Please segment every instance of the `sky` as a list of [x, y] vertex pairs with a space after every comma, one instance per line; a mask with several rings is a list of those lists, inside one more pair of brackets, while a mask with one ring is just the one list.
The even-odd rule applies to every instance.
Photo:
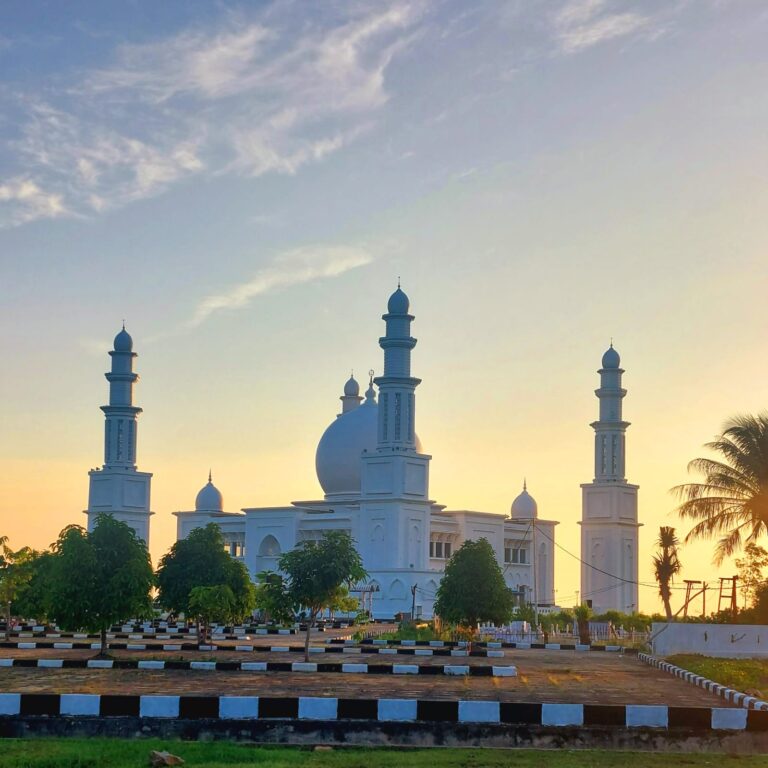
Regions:
[[[139, 469], [153, 472], [151, 550], [155, 562], [175, 540], [175, 510], [191, 508], [210, 467], [229, 511], [321, 496], [313, 465], [316, 443], [339, 409], [338, 397], [349, 372], [381, 371], [381, 315], [399, 276], [415, 313], [413, 371], [419, 376], [417, 430], [431, 461], [431, 496], [447, 506], [505, 513], [526, 479], [543, 518], [559, 520], [558, 544], [578, 555], [581, 483], [592, 481], [596, 370], [612, 337], [626, 370], [627, 476], [640, 486], [640, 580], [652, 583], [651, 557], [660, 524], [686, 531], [668, 489], [689, 479], [686, 466], [731, 416], [767, 408], [768, 238], [768, 7], [760, 0], [565, 0], [338, 2], [10, 2], [0, 8], [0, 338], [3, 354], [0, 519], [12, 546], [47, 547], [67, 523], [85, 523], [89, 468], [100, 465], [109, 348], [124, 318], [138, 354]], [[710, 542], [682, 548], [683, 578], [716, 579]], [[561, 549], [556, 558], [557, 601], [572, 606], [579, 578], [577, 561]], [[654, 587], [642, 587], [641, 609], [658, 608]]]

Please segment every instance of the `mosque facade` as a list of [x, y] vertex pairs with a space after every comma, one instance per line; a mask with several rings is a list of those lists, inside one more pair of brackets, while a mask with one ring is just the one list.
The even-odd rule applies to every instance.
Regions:
[[[250, 507], [226, 512], [222, 495], [210, 477], [195, 499], [195, 509], [176, 511], [178, 540], [211, 522], [220, 526], [229, 554], [245, 563], [253, 578], [261, 571], [277, 569], [280, 556], [305, 541], [319, 540], [326, 531], [343, 530], [353, 537], [369, 576], [366, 583], [355, 588], [366, 594], [374, 617], [385, 618], [414, 611], [417, 616], [431, 617], [437, 589], [450, 556], [467, 540], [488, 539], [506, 580], [518, 599], [546, 609], [555, 605], [555, 520], [541, 518], [525, 483], [507, 513], [448, 508], [431, 498], [429, 483], [430, 455], [425, 452], [416, 430], [416, 391], [420, 381], [411, 372], [411, 354], [417, 342], [411, 334], [412, 315], [408, 298], [400, 287], [391, 295], [384, 316], [385, 332], [378, 342], [384, 354], [383, 375], [370, 378], [364, 395], [354, 376], [344, 384], [340, 412], [321, 436], [316, 452], [315, 466], [323, 497], [276, 507]], [[601, 371], [600, 420], [592, 425], [596, 435], [596, 477], [583, 488], [582, 537], [582, 595], [600, 609], [637, 607], [637, 486], [627, 484], [624, 474], [624, 432], [628, 423], [621, 421], [622, 389], [618, 355], [612, 347], [605, 354]], [[99, 512], [108, 512], [132, 526], [148, 544], [151, 474], [136, 469], [137, 418], [142, 409], [133, 406], [134, 363], [133, 341], [124, 328], [115, 339], [111, 371], [106, 374], [110, 387], [109, 405], [101, 407], [105, 414], [105, 455], [103, 468], [90, 471], [88, 522], [90, 528]], [[617, 572], [628, 576], [626, 582], [612, 577]], [[634, 580], [634, 594], [625, 586]]]

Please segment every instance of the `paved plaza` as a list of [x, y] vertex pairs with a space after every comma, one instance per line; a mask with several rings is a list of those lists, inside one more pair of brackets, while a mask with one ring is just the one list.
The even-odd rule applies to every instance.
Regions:
[[[491, 663], [517, 666], [519, 676], [512, 678], [425, 676], [344, 673], [208, 671], [0, 668], [0, 692], [47, 693], [91, 693], [292, 696], [322, 696], [356, 698], [489, 699], [511, 702], [554, 702], [604, 704], [664, 704], [672, 706], [725, 706], [723, 700], [703, 690], [646, 665], [633, 656], [616, 653], [509, 649], [504, 651], [504, 657], [491, 660], [473, 657], [462, 659], [461, 664], [480, 665]], [[208, 652], [160, 653], [119, 651], [111, 655], [116, 659], [160, 658], [239, 661], [253, 661], [256, 653]], [[93, 658], [93, 651], [66, 651], [54, 649], [22, 651], [3, 649], [0, 658]], [[258, 660], [297, 661], [302, 657], [295, 653], [258, 653]], [[409, 657], [406, 663], [424, 665], [445, 664], [445, 657]], [[382, 656], [362, 652], [347, 660], [373, 664], [382, 662]]]

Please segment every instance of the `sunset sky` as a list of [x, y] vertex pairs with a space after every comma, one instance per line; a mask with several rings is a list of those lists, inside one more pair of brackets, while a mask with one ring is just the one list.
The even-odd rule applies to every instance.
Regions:
[[[320, 497], [313, 456], [349, 373], [382, 368], [381, 315], [400, 275], [415, 315], [413, 370], [419, 376], [417, 430], [432, 460], [431, 496], [448, 507], [506, 512], [526, 477], [542, 517], [559, 520], [558, 543], [578, 555], [582, 482], [592, 481], [596, 370], [612, 337], [625, 369], [629, 481], [640, 484], [641, 582], [653, 582], [650, 559], [659, 524], [679, 527], [669, 487], [687, 480], [686, 465], [731, 415], [768, 409], [768, 6], [761, 0], [425, 2], [134, 2], [8, 2], [0, 10], [0, 325], [3, 351], [0, 516], [12, 546], [46, 547], [68, 523], [85, 523], [89, 468], [100, 466], [108, 352], [124, 317], [138, 353], [139, 468], [153, 473], [151, 550], [155, 562], [175, 540], [174, 510], [190, 509], [210, 467], [228, 510]], [[557, 601], [572, 606], [579, 580], [578, 562], [559, 550], [556, 562]], [[710, 544], [683, 548], [684, 578], [714, 578]], [[653, 587], [642, 587], [641, 609], [659, 607]]]

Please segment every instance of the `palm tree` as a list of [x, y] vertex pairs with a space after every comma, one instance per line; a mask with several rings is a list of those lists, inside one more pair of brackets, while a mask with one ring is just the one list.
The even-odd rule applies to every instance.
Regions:
[[722, 461], [706, 458], [695, 459], [688, 464], [688, 470], [704, 473], [704, 482], [680, 485], [671, 490], [683, 501], [677, 510], [680, 516], [697, 522], [684, 538], [686, 542], [701, 538], [719, 537], [715, 550], [714, 563], [719, 566], [725, 558], [740, 550], [743, 544], [757, 541], [760, 536], [768, 532], [768, 411], [755, 416], [739, 415], [727, 422], [720, 436], [704, 446], [722, 455]]
[[653, 556], [655, 577], [659, 585], [659, 593], [664, 605], [667, 621], [672, 621], [672, 612], [670, 603], [671, 593], [671, 584], [674, 578], [680, 571], [682, 567], [678, 557], [677, 548], [680, 542], [675, 534], [675, 529], [667, 526], [662, 526], [659, 530], [659, 536], [657, 542], [660, 551]]

